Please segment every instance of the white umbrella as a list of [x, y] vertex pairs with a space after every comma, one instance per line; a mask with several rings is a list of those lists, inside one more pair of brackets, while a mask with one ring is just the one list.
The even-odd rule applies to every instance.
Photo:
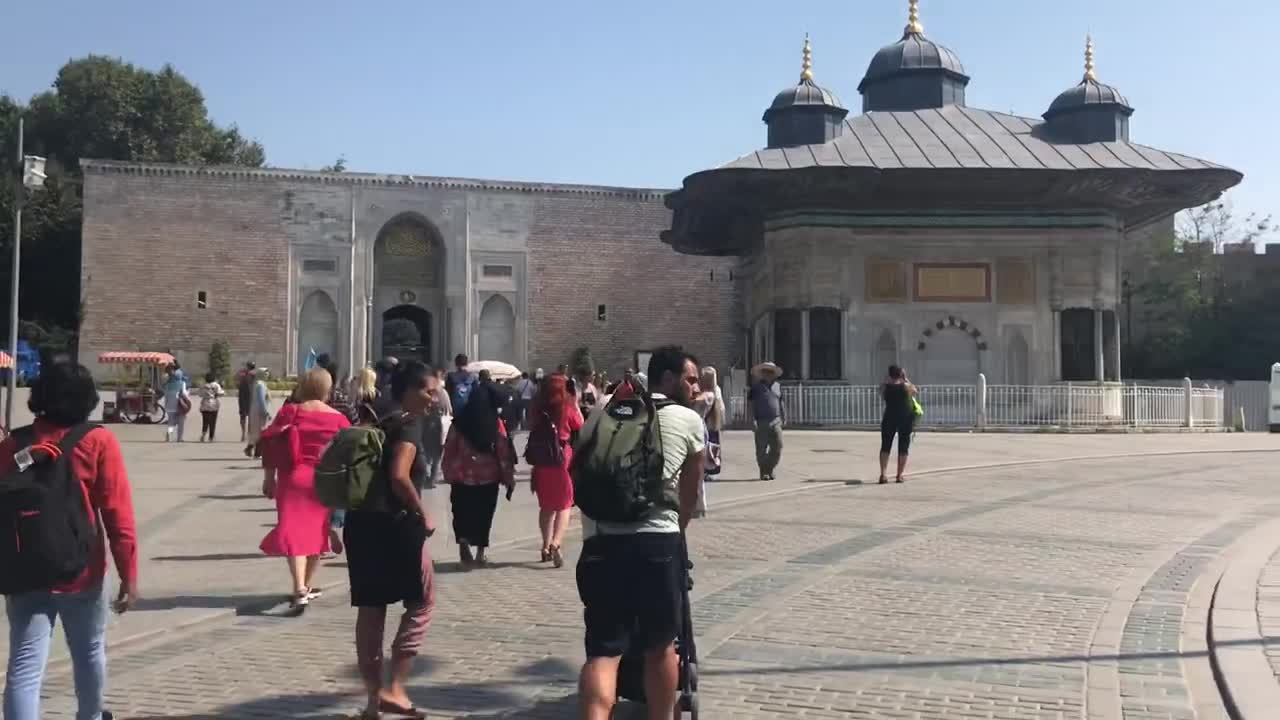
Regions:
[[469, 373], [478, 374], [483, 370], [488, 370], [493, 380], [498, 381], [505, 381], [517, 379], [521, 376], [521, 371], [513, 365], [504, 362], [496, 361], [482, 361], [470, 362], [465, 368]]

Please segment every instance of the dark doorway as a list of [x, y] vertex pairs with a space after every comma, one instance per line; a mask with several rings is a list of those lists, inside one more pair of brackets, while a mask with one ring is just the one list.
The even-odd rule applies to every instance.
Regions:
[[1072, 308], [1061, 311], [1061, 369], [1063, 381], [1095, 381], [1096, 363], [1096, 353], [1094, 327], [1095, 315], [1092, 309]]
[[432, 318], [431, 313], [420, 307], [412, 305], [400, 305], [386, 310], [382, 316], [382, 357], [395, 357], [403, 361], [412, 359], [430, 363], [432, 355]]

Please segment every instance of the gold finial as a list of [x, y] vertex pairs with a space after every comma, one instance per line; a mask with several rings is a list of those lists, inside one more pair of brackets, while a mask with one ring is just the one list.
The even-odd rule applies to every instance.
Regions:
[[1087, 37], [1085, 56], [1085, 68], [1084, 81], [1096, 81], [1094, 58], [1094, 45], [1090, 33]]
[[801, 78], [801, 82], [813, 82], [812, 61], [812, 55], [810, 39], [808, 34], [806, 33], [804, 42], [802, 68]]
[[905, 34], [917, 34], [922, 35], [925, 31], [919, 20], [919, 0], [909, 0], [909, 16], [908, 23], [905, 29]]

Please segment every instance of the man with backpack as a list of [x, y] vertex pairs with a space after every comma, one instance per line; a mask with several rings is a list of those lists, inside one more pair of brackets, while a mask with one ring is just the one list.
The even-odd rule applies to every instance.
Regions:
[[70, 653], [78, 702], [77, 719], [112, 719], [103, 709], [106, 674], [105, 635], [109, 607], [106, 592], [107, 551], [109, 547], [121, 584], [112, 608], [119, 614], [133, 607], [138, 595], [138, 551], [131, 492], [120, 445], [112, 432], [86, 422], [99, 400], [91, 373], [81, 365], [61, 362], [45, 370], [31, 388], [29, 407], [37, 418], [32, 426], [18, 429], [0, 445], [0, 594], [4, 594], [11, 637], [2, 715], [7, 720], [40, 720], [41, 688], [55, 620], [61, 618]]
[[581, 511], [584, 543], [577, 570], [578, 589], [584, 604], [586, 662], [581, 672], [579, 691], [581, 716], [585, 720], [608, 720], [617, 698], [619, 662], [635, 642], [642, 646], [649, 718], [671, 719], [677, 698], [680, 671], [674, 643], [683, 626], [682, 605], [686, 579], [682, 535], [695, 509], [704, 460], [704, 432], [701, 417], [690, 408], [699, 388], [697, 360], [677, 346], [655, 349], [648, 365], [649, 390], [639, 386], [630, 398], [613, 398], [590, 417], [575, 448], [572, 469], [575, 499]]
[[456, 415], [462, 410], [478, 382], [476, 375], [465, 369], [469, 362], [468, 357], [464, 354], [458, 354], [454, 359], [455, 369], [446, 375], [446, 390], [450, 398], [453, 412]]

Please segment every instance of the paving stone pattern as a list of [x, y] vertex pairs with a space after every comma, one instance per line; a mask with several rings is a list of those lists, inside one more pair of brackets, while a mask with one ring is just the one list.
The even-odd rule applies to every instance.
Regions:
[[[697, 583], [693, 599], [701, 660], [703, 718], [829, 718], [1061, 720], [1085, 718], [1091, 640], [1118, 584], [1140, 569], [1157, 567], [1127, 615], [1119, 665], [1124, 720], [1194, 718], [1178, 656], [1183, 604], [1201, 573], [1233, 540], [1280, 509], [1266, 504], [1270, 481], [1269, 457], [1209, 455], [1064, 463], [1034, 469], [1008, 468], [929, 476], [892, 486], [830, 484], [714, 512], [690, 531]], [[361, 701], [352, 648], [353, 612], [336, 591], [296, 620], [279, 616], [280, 607], [207, 622], [113, 649], [109, 701], [121, 719], [272, 718], [349, 718]], [[573, 718], [576, 671], [582, 659], [581, 613], [571, 568], [559, 571], [530, 562], [536, 546], [526, 544], [495, 551], [496, 567], [462, 574], [449, 556], [438, 559], [439, 610], [413, 683], [412, 698], [435, 718]], [[49, 673], [45, 719], [72, 718], [70, 669], [60, 664]], [[1215, 477], [1211, 494], [1194, 478]]]

